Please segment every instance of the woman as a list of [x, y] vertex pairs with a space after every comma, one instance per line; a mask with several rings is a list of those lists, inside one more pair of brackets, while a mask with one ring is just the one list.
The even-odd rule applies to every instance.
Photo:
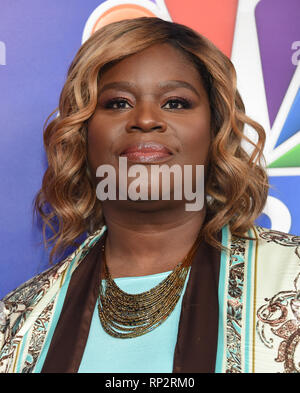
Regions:
[[[45, 128], [44, 139], [49, 165], [35, 201], [35, 209], [54, 233], [51, 258], [65, 251], [81, 235], [88, 231], [88, 236], [71, 255], [6, 296], [1, 303], [1, 339], [0, 368], [4, 372], [298, 372], [300, 357], [296, 349], [299, 341], [299, 238], [253, 225], [263, 208], [268, 192], [267, 176], [261, 164], [265, 135], [261, 126], [247, 117], [236, 84], [235, 72], [230, 60], [206, 39], [187, 27], [155, 18], [138, 18], [110, 24], [98, 31], [81, 47], [71, 65], [60, 98], [58, 116]], [[153, 165], [175, 165], [183, 172], [187, 165], [205, 167], [205, 202], [200, 210], [186, 210], [186, 197], [175, 199], [175, 178], [171, 178], [169, 200], [162, 197], [164, 182], [160, 179], [156, 189], [159, 199], [130, 198], [129, 191], [135, 180], [126, 175], [128, 198], [99, 200], [96, 191], [104, 176], [99, 176], [98, 168], [106, 164], [115, 171], [117, 192], [124, 177], [120, 172], [120, 158], [127, 159], [128, 171], [136, 164], [142, 165], [149, 180]], [[252, 126], [259, 136], [250, 156], [242, 148], [244, 124]], [[153, 191], [153, 182], [143, 180], [148, 192]], [[194, 189], [197, 182], [195, 170], [190, 181]]]

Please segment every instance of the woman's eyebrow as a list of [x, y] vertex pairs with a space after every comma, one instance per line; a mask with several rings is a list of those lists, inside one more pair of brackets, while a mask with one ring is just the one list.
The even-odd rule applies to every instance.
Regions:
[[188, 89], [195, 93], [196, 95], [200, 97], [200, 95], [198, 91], [194, 86], [189, 83], [185, 81], [177, 80], [168, 80], [170, 81], [161, 82], [159, 83], [159, 87], [162, 89], [171, 89], [175, 87], [183, 87]]
[[[158, 83], [158, 87], [162, 90], [166, 90], [178, 87], [183, 87], [188, 89], [195, 93], [196, 95], [200, 97], [200, 95], [196, 88], [188, 82], [179, 80], [169, 80], [162, 82]], [[137, 89], [136, 85], [130, 82], [124, 81], [117, 81], [119, 82], [114, 82], [108, 83], [101, 87], [99, 91], [99, 96], [105, 91], [109, 89], [122, 89], [132, 91], [136, 91]]]

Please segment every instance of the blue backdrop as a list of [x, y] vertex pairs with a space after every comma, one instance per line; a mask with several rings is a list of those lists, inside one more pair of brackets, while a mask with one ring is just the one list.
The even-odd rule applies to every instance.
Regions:
[[[1, 135], [0, 152], [0, 175], [1, 183], [0, 204], [1, 208], [0, 227], [1, 254], [0, 259], [0, 298], [29, 278], [48, 267], [48, 254], [41, 243], [42, 233], [39, 227], [32, 224], [32, 203], [35, 195], [41, 185], [42, 177], [47, 166], [47, 162], [43, 148], [42, 126], [46, 118], [57, 105], [60, 92], [64, 82], [68, 67], [81, 44], [91, 33], [91, 27], [96, 26], [104, 12], [126, 2], [113, 0], [100, 1], [96, 0], [2, 0], [0, 7], [0, 124]], [[300, 104], [299, 95], [292, 94], [282, 111], [283, 121], [271, 120], [270, 109], [260, 116], [268, 116], [269, 123], [263, 124], [270, 131], [274, 122], [278, 134], [269, 154], [270, 180], [274, 188], [270, 192], [270, 200], [269, 207], [258, 221], [262, 225], [276, 229], [286, 228], [292, 233], [300, 233], [299, 193], [300, 160], [299, 154]], [[186, 7], [185, 2], [157, 1], [126, 1], [132, 5], [134, 12], [153, 14], [166, 19], [183, 22], [176, 17], [177, 11]], [[269, 0], [261, 0], [261, 4], [268, 10], [260, 9], [256, 16], [259, 51], [263, 63], [263, 54], [265, 32], [260, 33], [259, 27], [263, 20], [276, 21], [276, 16]], [[237, 54], [238, 39], [243, 33], [239, 18], [245, 17], [242, 8], [246, 2], [240, 0], [238, 7], [233, 9], [236, 14], [232, 59], [237, 63], [237, 70], [244, 73]], [[294, 54], [291, 76], [286, 86], [290, 86], [293, 77], [299, 68], [297, 50], [300, 45], [300, 31], [293, 29], [294, 50], [291, 46], [292, 42], [288, 42], [291, 57]], [[274, 4], [294, 14], [295, 0], [272, 0]], [[193, 2], [194, 12], [201, 12], [202, 1]], [[278, 201], [283, 207], [282, 220], [280, 220], [280, 209], [272, 216]], [[248, 101], [251, 95], [241, 83], [241, 90]], [[191, 19], [190, 26], [201, 32], [201, 26], [195, 26], [195, 21]], [[261, 71], [265, 89], [267, 90], [266, 73]], [[298, 24], [300, 19], [300, 3], [298, 2], [297, 12]], [[299, 85], [299, 71], [292, 83]], [[279, 109], [272, 109], [274, 119]], [[228, 0], [232, 5], [237, 4], [237, 0]], [[279, 104], [284, 101], [286, 88]], [[275, 149], [280, 141], [281, 150]], [[185, 24], [190, 24], [188, 15]], [[289, 131], [281, 132], [285, 126]], [[289, 113], [291, 126], [287, 121]], [[128, 15], [128, 8], [123, 15]], [[119, 17], [112, 13], [114, 19]], [[268, 93], [265, 97], [268, 104]], [[285, 223], [282, 228], [280, 221]], [[290, 144], [284, 144], [287, 140]]]

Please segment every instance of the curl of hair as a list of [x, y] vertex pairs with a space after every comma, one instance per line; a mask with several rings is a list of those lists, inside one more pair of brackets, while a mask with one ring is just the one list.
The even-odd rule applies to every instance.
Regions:
[[[96, 197], [95, 185], [88, 167], [87, 152], [87, 121], [94, 113], [97, 103], [99, 80], [103, 72], [111, 65], [154, 44], [168, 43], [182, 52], [198, 69], [209, 97], [212, 119], [212, 138], [209, 157], [209, 169], [206, 182], [207, 207], [210, 213], [210, 219], [206, 221], [202, 228], [201, 233], [207, 242], [216, 247], [221, 247], [215, 236], [225, 224], [229, 224], [232, 234], [238, 236], [245, 237], [247, 232], [261, 212], [265, 204], [269, 187], [266, 172], [262, 164], [265, 133], [260, 125], [245, 114], [245, 108], [236, 86], [236, 73], [231, 61], [207, 39], [186, 26], [152, 17], [122, 20], [105, 26], [93, 34], [80, 48], [69, 68], [66, 81], [60, 95], [59, 106], [47, 119], [44, 126], [44, 144], [48, 160], [48, 167], [44, 175], [41, 188], [34, 199], [34, 213], [42, 217], [44, 242], [46, 247], [53, 242], [54, 246], [50, 255], [50, 263], [56, 254], [63, 252], [68, 246], [76, 244], [75, 240], [85, 232], [92, 233], [105, 224], [100, 202]], [[246, 123], [257, 132], [257, 143], [248, 139], [243, 132]], [[252, 145], [252, 154], [248, 154], [242, 146], [244, 140]], [[53, 236], [47, 240], [45, 234], [46, 226], [52, 230]], [[48, 123], [58, 109], [57, 117]]]

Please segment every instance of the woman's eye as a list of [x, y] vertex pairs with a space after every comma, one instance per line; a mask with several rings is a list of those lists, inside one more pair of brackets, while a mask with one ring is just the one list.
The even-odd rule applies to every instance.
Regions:
[[191, 103], [184, 99], [171, 99], [167, 101], [167, 103], [163, 106], [165, 107], [169, 105], [169, 108], [166, 109], [186, 109], [191, 107]]
[[109, 101], [105, 104], [105, 108], [110, 109], [127, 109], [126, 104], [129, 105], [128, 101], [124, 99], [114, 99]]

